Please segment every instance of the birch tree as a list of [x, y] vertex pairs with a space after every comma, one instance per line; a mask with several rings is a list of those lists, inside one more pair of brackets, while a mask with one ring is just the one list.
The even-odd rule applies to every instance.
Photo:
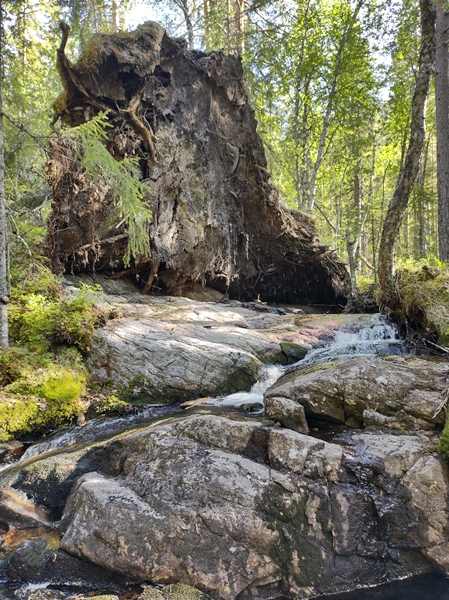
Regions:
[[382, 303], [393, 309], [400, 301], [395, 287], [394, 274], [394, 257], [403, 215], [407, 207], [408, 201], [419, 169], [425, 138], [425, 122], [426, 106], [431, 79], [434, 70], [435, 54], [435, 8], [432, 0], [420, 0], [421, 30], [421, 46], [418, 70], [411, 107], [411, 121], [409, 142], [403, 165], [400, 172], [396, 187], [387, 212], [383, 227], [379, 254], [378, 271], [379, 281], [382, 291]]

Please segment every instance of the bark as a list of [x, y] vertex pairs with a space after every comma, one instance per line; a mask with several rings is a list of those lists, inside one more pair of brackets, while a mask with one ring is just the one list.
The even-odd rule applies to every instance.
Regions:
[[436, 42], [435, 75], [436, 121], [437, 143], [437, 171], [438, 193], [438, 226], [439, 256], [441, 261], [449, 263], [449, 11], [446, 7], [446, 0], [436, 0]]
[[415, 256], [422, 259], [426, 257], [427, 251], [427, 245], [426, 238], [427, 234], [426, 211], [426, 194], [425, 185], [429, 147], [430, 139], [428, 138], [426, 144], [422, 163], [417, 177], [417, 181], [415, 191], [416, 196], [415, 209], [415, 217], [416, 225], [414, 245]]
[[420, 0], [421, 24], [421, 48], [419, 60], [419, 66], [411, 108], [411, 119], [410, 138], [403, 166], [400, 172], [397, 184], [386, 215], [383, 227], [379, 252], [378, 271], [379, 281], [382, 291], [382, 302], [393, 309], [399, 304], [399, 297], [395, 288], [394, 273], [394, 253], [399, 234], [401, 222], [418, 172], [425, 138], [425, 112], [431, 77], [434, 69], [435, 51], [435, 10], [432, 0]]
[[185, 21], [187, 31], [189, 47], [191, 51], [194, 47], [194, 34], [193, 27], [190, 10], [188, 4], [188, 0], [175, 0], [178, 5], [181, 9], [183, 13]]
[[[319, 241], [313, 220], [308, 215], [286, 209], [270, 179], [262, 142], [256, 131], [256, 122], [244, 91], [242, 66], [238, 58], [217, 52], [188, 51], [184, 41], [167, 37], [163, 29], [154, 23], [147, 23], [132, 33], [96, 37], [75, 66], [60, 59], [65, 68], [59, 70], [67, 80], [65, 97], [54, 104], [65, 123], [76, 125], [98, 110], [98, 102], [110, 106], [111, 132], [108, 147], [115, 157], [139, 156], [142, 177], [150, 186], [147, 200], [154, 215], [149, 233], [152, 252], [151, 260], [135, 260], [129, 272], [137, 274], [148, 290], [159, 289], [173, 294], [196, 280], [242, 300], [252, 300], [259, 295], [263, 301], [304, 303], [311, 302], [344, 304], [349, 290], [349, 279], [343, 263]], [[52, 141], [53, 165], [47, 170], [53, 187], [54, 201], [47, 245], [55, 272], [102, 271], [113, 277], [124, 272], [123, 258], [126, 248], [126, 228], [113, 208], [107, 183], [91, 188], [75, 159], [76, 149], [63, 140]], [[150, 135], [153, 146], [151, 150], [146, 140]]]
[[0, 348], [5, 349], [9, 346], [8, 331], [8, 314], [7, 305], [9, 301], [7, 258], [7, 215], [6, 206], [5, 183], [4, 143], [2, 84], [3, 80], [3, 54], [2, 50], [3, 42], [3, 11], [0, 5]]

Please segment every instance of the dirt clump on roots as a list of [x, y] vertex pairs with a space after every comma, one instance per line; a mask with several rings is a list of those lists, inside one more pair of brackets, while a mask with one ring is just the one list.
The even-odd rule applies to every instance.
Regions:
[[58, 65], [65, 89], [54, 104], [55, 116], [72, 127], [82, 124], [101, 111], [107, 110], [111, 125], [107, 147], [116, 160], [131, 156], [139, 159], [140, 178], [150, 185], [146, 200], [154, 215], [149, 230], [151, 257], [136, 257], [127, 269], [122, 261], [127, 249], [127, 228], [114, 206], [109, 185], [90, 185], [76, 158], [76, 149], [72, 141], [58, 138], [51, 141], [52, 158], [46, 173], [53, 190], [53, 211], [49, 221], [48, 251], [54, 272], [103, 272], [114, 278], [126, 273], [137, 275], [146, 292], [154, 290], [172, 294], [195, 282], [210, 286], [238, 300], [260, 300], [271, 302], [345, 304], [349, 290], [349, 277], [343, 264], [318, 238], [313, 219], [309, 215], [287, 208], [272, 183], [256, 121], [244, 88], [242, 65], [238, 58], [218, 52], [189, 51], [184, 40], [170, 38], [158, 24], [149, 21], [134, 31], [95, 35], [76, 64], [71, 64], [64, 55], [67, 27], [58, 54]]

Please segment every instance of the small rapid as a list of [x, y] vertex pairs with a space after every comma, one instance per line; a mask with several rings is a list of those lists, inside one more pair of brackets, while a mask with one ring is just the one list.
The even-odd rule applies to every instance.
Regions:
[[334, 329], [332, 339], [320, 342], [314, 348], [310, 349], [304, 358], [292, 365], [287, 366], [277, 365], [261, 365], [259, 373], [259, 379], [252, 387], [249, 392], [240, 392], [207, 400], [204, 404], [211, 404], [218, 407], [240, 407], [255, 413], [263, 411], [263, 397], [268, 388], [275, 384], [280, 377], [286, 370], [300, 366], [313, 366], [337, 359], [351, 356], [374, 355], [394, 355], [404, 353], [404, 345], [396, 325], [390, 322], [382, 314], [363, 315], [351, 315], [351, 319]]
[[332, 360], [338, 357], [365, 355], [387, 355], [404, 353], [404, 344], [400, 338], [397, 326], [389, 321], [381, 314], [357, 315], [353, 322], [346, 324], [335, 330], [335, 335], [333, 340], [309, 351], [303, 360], [295, 364], [317, 364]]
[[[292, 365], [261, 365], [259, 372], [259, 378], [248, 392], [239, 392], [224, 396], [209, 398], [197, 406], [214, 406], [216, 411], [234, 409], [253, 414], [257, 419], [264, 413], [263, 397], [268, 388], [272, 386], [286, 370], [300, 365], [306, 367], [349, 356], [376, 354], [399, 354], [403, 352], [403, 343], [400, 339], [397, 327], [379, 314], [371, 315], [348, 315], [346, 319], [333, 325], [328, 340], [319, 342], [311, 348], [303, 359]], [[0, 473], [16, 467], [22, 467], [37, 459], [64, 451], [71, 451], [114, 438], [168, 417], [180, 415], [179, 405], [149, 405], [133, 413], [122, 416], [97, 418], [87, 422], [83, 427], [73, 426], [58, 432], [32, 445], [27, 449], [18, 462], [0, 465]]]

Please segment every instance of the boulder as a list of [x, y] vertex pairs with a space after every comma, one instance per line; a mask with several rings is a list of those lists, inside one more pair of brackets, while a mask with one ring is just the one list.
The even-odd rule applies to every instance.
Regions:
[[272, 183], [261, 140], [256, 131], [256, 121], [243, 85], [243, 71], [240, 59], [217, 52], [189, 51], [184, 40], [170, 38], [159, 24], [148, 22], [132, 33], [100, 34], [93, 37], [75, 65], [64, 56], [64, 41], [58, 52], [58, 65], [65, 90], [54, 104], [55, 114], [72, 127], [89, 120], [101, 110], [107, 110], [111, 128], [107, 145], [114, 158], [138, 157], [139, 178], [149, 185], [145, 200], [153, 214], [149, 232], [151, 256], [138, 256], [127, 269], [123, 259], [127, 250], [128, 232], [122, 215], [114, 204], [111, 187], [104, 180], [93, 186], [75, 158], [79, 150], [72, 141], [62, 138], [50, 140], [52, 158], [47, 169], [48, 181], [53, 190], [53, 207], [49, 221], [48, 252], [55, 272], [103, 272], [114, 278], [126, 273], [137, 274], [145, 288], [174, 294], [198, 281], [236, 299], [286, 302], [344, 304], [349, 294], [349, 276], [341, 260], [319, 241], [314, 222], [310, 216], [287, 208]]
[[[246, 390], [256, 381], [260, 362], [286, 362], [279, 341], [286, 331], [296, 330], [294, 314], [286, 315], [284, 309], [272, 309], [261, 316], [260, 312], [239, 302], [228, 303], [201, 302], [182, 297], [159, 297], [129, 294], [124, 287], [123, 294], [99, 294], [94, 300], [101, 306], [119, 313], [121, 318], [117, 318], [95, 331], [88, 360], [91, 378], [98, 383], [118, 389], [130, 398], [150, 402], [163, 402], [188, 399]], [[78, 294], [75, 287], [66, 287], [66, 294]]]
[[170, 581], [192, 586], [222, 600], [246, 596], [261, 598], [278, 594], [288, 598], [305, 598], [353, 587], [384, 582], [445, 567], [444, 550], [449, 530], [446, 500], [449, 489], [447, 468], [434, 453], [437, 440], [421, 433], [406, 435], [356, 432], [341, 434], [331, 443], [293, 431], [249, 421], [239, 422], [211, 415], [197, 415], [180, 422], [158, 426], [123, 437], [110, 458], [119, 469], [114, 477], [101, 472], [84, 474], [73, 487], [62, 519], [62, 549], [103, 567], [154, 583]]
[[103, 384], [111, 384], [117, 388], [127, 390], [132, 397], [144, 397], [151, 401], [172, 401], [239, 391], [249, 389], [256, 380], [261, 359], [267, 360], [280, 354], [279, 345], [263, 333], [225, 325], [216, 327], [182, 323], [175, 324], [150, 320], [121, 319], [110, 323], [95, 332], [88, 361], [92, 379]]
[[445, 416], [444, 411], [439, 410], [442, 400], [441, 394], [447, 388], [446, 379], [449, 372], [448, 362], [408, 356], [359, 356], [338, 360], [309, 368], [300, 366], [291, 368], [265, 393], [265, 409], [267, 417], [279, 420], [289, 426], [287, 421], [292, 411], [292, 403], [304, 409], [306, 417], [336, 423], [347, 424], [353, 426], [379, 426], [397, 429], [433, 429], [444, 424]]

